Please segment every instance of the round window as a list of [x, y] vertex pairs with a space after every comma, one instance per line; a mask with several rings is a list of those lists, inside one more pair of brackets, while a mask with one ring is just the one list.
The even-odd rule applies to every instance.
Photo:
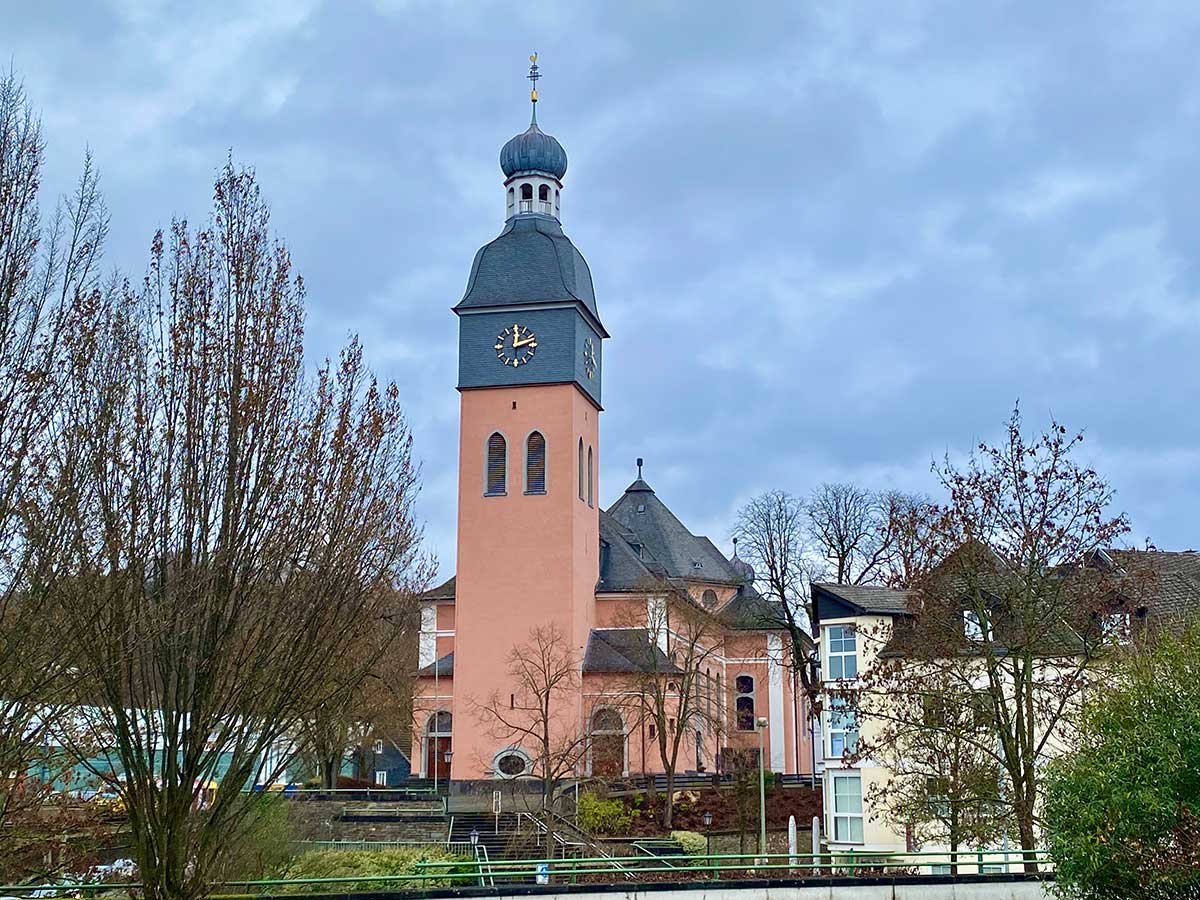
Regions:
[[499, 756], [496, 762], [496, 768], [499, 773], [506, 777], [516, 777], [525, 774], [528, 764], [527, 759], [521, 754], [514, 752], [506, 752]]

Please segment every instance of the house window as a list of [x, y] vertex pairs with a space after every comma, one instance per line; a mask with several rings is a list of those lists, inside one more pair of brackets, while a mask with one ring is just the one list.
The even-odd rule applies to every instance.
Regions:
[[972, 641], [983, 641], [985, 637], [985, 628], [977, 612], [973, 610], [964, 610], [963, 615], [963, 632], [966, 639]]
[[857, 719], [847, 700], [839, 697], [831, 697], [829, 703], [829, 757], [840, 758], [854, 752], [857, 743], [858, 731]]
[[735, 705], [735, 718], [737, 731], [755, 731], [755, 680], [751, 675], [742, 674], [735, 677], [735, 688], [736, 692]]
[[539, 432], [535, 431], [527, 438], [526, 457], [526, 485], [525, 492], [529, 494], [544, 494], [546, 490], [546, 442], [544, 436]]
[[381, 740], [376, 740], [374, 743], [374, 754], [381, 755], [384, 751], [384, 742]]
[[856, 649], [856, 633], [852, 627], [840, 625], [835, 625], [828, 628], [828, 655], [827, 677], [831, 679], [852, 679], [857, 677], [858, 671]]
[[833, 837], [835, 841], [847, 843], [863, 843], [863, 826], [861, 775], [833, 775]]
[[374, 774], [374, 782], [376, 786], [382, 787], [386, 787], [388, 783], [388, 775], [387, 771], [376, 771]]
[[486, 495], [503, 495], [506, 491], [506, 440], [499, 432], [494, 432], [489, 438], [487, 444], [486, 477]]

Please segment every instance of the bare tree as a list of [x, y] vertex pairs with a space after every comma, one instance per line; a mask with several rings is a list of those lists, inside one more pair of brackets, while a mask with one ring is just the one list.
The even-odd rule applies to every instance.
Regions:
[[[889, 640], [891, 653], [864, 674], [856, 703], [865, 715], [894, 724], [882, 730], [874, 745], [860, 741], [859, 752], [872, 757], [897, 754], [897, 738], [916, 726], [931, 731], [928, 741], [962, 737], [980, 754], [991, 759], [1002, 774], [1003, 798], [1024, 851], [1035, 849], [1044, 765], [1059, 744], [1068, 739], [1070, 717], [1100, 657], [1104, 639], [1099, 623], [1114, 604], [1135, 609], [1153, 582], [1146, 574], [1085, 564], [1128, 531], [1125, 515], [1109, 513], [1113, 492], [1102, 476], [1073, 458], [1083, 438], [1053, 421], [1048, 432], [1027, 438], [1022, 432], [1019, 412], [1013, 411], [1003, 444], [981, 445], [962, 471], [949, 462], [935, 468], [950, 499], [931, 518], [926, 540], [939, 564], [913, 579], [910, 621], [902, 622]], [[931, 701], [946, 709], [964, 709], [983, 698], [986, 727], [965, 736], [954, 720], [915, 716]], [[1026, 857], [1026, 869], [1037, 870], [1031, 855]]]
[[766, 598], [779, 603], [783, 621], [779, 624], [789, 630], [793, 667], [799, 672], [803, 686], [808, 690], [812, 688], [815, 656], [810, 630], [813, 618], [809, 603], [808, 583], [812, 572], [812, 562], [808, 552], [807, 511], [803, 501], [787, 492], [776, 490], [755, 497], [739, 510], [733, 530], [733, 536], [755, 572], [755, 581], [764, 585]]
[[0, 467], [0, 871], [29, 876], [32, 871], [14, 872], [13, 866], [46, 856], [41, 847], [48, 839], [57, 844], [67, 825], [45, 803], [56, 777], [71, 766], [65, 755], [49, 740], [48, 729], [61, 718], [72, 659], [64, 650], [54, 617], [46, 612], [47, 593], [63, 573], [60, 554], [66, 520], [55, 494], [49, 459], [62, 426], [63, 397], [70, 387], [70, 359], [86, 347], [87, 315], [98, 293], [98, 265], [108, 223], [89, 158], [73, 194], [62, 202], [49, 222], [43, 222], [39, 204], [44, 146], [39, 123], [14, 72], [0, 75], [0, 446], [4, 447]]
[[541, 809], [546, 818], [545, 851], [547, 858], [553, 855], [554, 824], [552, 819], [558, 786], [576, 772], [587, 748], [587, 736], [579, 723], [578, 693], [582, 661], [559, 626], [553, 623], [532, 628], [527, 641], [512, 648], [508, 656], [507, 671], [510, 682], [510, 695], [506, 700], [498, 690], [482, 701], [470, 699], [475, 717], [487, 728], [492, 736], [530, 754], [533, 766], [530, 774], [541, 783]]
[[669, 830], [673, 824], [675, 778], [681, 764], [690, 758], [688, 752], [700, 753], [705, 740], [715, 741], [721, 733], [723, 699], [717, 696], [716, 683], [707, 672], [720, 656], [725, 631], [711, 613], [692, 601], [686, 591], [667, 582], [657, 582], [647, 590], [651, 598], [644, 613], [630, 614], [619, 624], [641, 634], [641, 639], [630, 642], [623, 652], [638, 669], [626, 677], [622, 696], [634, 719], [653, 728], [653, 738], [666, 779], [662, 826]]
[[888, 497], [849, 483], [823, 483], [813, 491], [806, 504], [809, 532], [813, 544], [830, 568], [829, 575], [837, 584], [864, 584], [882, 580], [894, 551], [894, 544], [889, 526], [890, 522]]
[[358, 686], [381, 650], [357, 659], [362, 635], [383, 626], [394, 591], [409, 589], [421, 534], [412, 509], [420, 480], [395, 385], [380, 389], [365, 368], [357, 339], [312, 381], [304, 372], [303, 287], [284, 245], [269, 235], [269, 213], [250, 172], [228, 165], [216, 180], [212, 223], [194, 233], [182, 221], [155, 237], [149, 273], [140, 292], [123, 291], [98, 310], [97, 352], [74, 372], [78, 411], [69, 447], [81, 447], [82, 486], [62, 500], [73, 513], [72, 577], [54, 592], [64, 644], [75, 648], [88, 676], [79, 689], [79, 712], [112, 763], [95, 769], [121, 795], [129, 816], [131, 849], [147, 899], [203, 896], [208, 876], [251, 823], [255, 798], [244, 789], [279, 778], [294, 755], [300, 727], [311, 710]]

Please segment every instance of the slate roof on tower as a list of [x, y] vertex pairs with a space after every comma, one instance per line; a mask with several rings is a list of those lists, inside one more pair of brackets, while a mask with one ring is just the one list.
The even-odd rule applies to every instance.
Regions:
[[669, 577], [717, 583], [738, 584], [743, 580], [724, 556], [706, 537], [693, 535], [657, 497], [647, 482], [638, 477], [608, 510], [608, 514], [621, 526], [636, 535], [654, 560], [661, 564]]
[[511, 218], [499, 235], [476, 252], [463, 298], [453, 309], [458, 312], [518, 305], [527, 307], [532, 305], [572, 303], [580, 304], [604, 337], [608, 336], [600, 323], [590, 271], [584, 258], [567, 237], [557, 221], [547, 216], [527, 215]]

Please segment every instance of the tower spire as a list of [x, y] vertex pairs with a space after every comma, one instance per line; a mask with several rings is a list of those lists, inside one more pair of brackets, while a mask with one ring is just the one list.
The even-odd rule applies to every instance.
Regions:
[[531, 89], [530, 93], [532, 108], [531, 124], [536, 124], [536, 104], [538, 100], [536, 85], [537, 80], [541, 77], [538, 67], [537, 62], [538, 55], [536, 51], [529, 57], [531, 64], [527, 79], [531, 81]]

